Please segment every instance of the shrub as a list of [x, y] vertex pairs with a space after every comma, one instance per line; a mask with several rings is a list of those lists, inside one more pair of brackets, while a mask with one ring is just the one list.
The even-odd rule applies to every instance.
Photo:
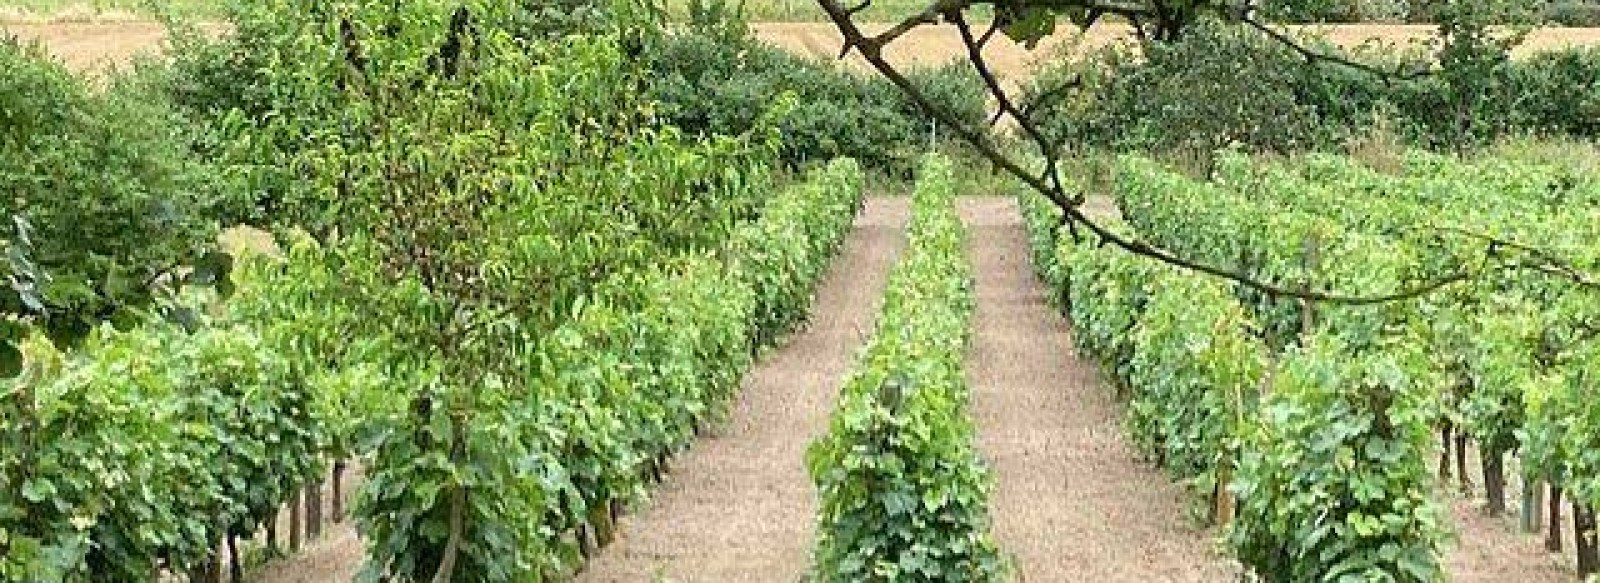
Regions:
[[214, 199], [206, 168], [187, 157], [177, 118], [159, 102], [115, 86], [104, 92], [94, 91], [36, 46], [5, 38], [0, 45], [0, 145], [0, 190], [8, 194], [1, 206], [0, 246], [9, 258], [1, 269], [12, 283], [0, 291], [0, 345], [13, 372], [19, 355], [14, 346], [24, 332], [11, 317], [39, 324], [64, 349], [86, 335], [98, 321], [110, 319], [130, 325], [163, 292], [182, 282], [176, 269], [202, 259], [213, 247], [217, 226], [210, 220]]
[[1544, 21], [1567, 27], [1600, 27], [1600, 4], [1592, 1], [1570, 0], [1571, 1], [1552, 2], [1543, 9], [1542, 16]]
[[1123, 150], [1145, 150], [1207, 152], [1233, 145], [1271, 151], [1290, 151], [1318, 143], [1321, 133], [1318, 112], [1296, 94], [1306, 65], [1286, 48], [1247, 30], [1208, 21], [1189, 30], [1182, 39], [1174, 43], [1149, 45], [1142, 58], [1122, 49], [1102, 53], [1097, 62], [1081, 63], [1074, 70], [1049, 73], [1033, 92], [1037, 96], [1044, 92], [1037, 88], [1081, 72], [1086, 74], [1086, 88], [1079, 97], [1041, 109], [1049, 133], [1073, 143]]
[[[797, 98], [796, 106], [780, 119], [782, 158], [791, 168], [844, 156], [857, 159], [869, 168], [907, 176], [914, 160], [925, 150], [934, 129], [930, 118], [885, 79], [851, 72], [795, 54], [755, 39], [739, 12], [719, 2], [694, 3], [689, 27], [669, 35], [646, 52], [650, 97], [659, 102], [663, 121], [691, 133], [703, 135], [736, 135], [749, 131], [768, 110], [775, 96], [791, 91]], [[953, 65], [912, 71], [907, 74], [939, 106], [955, 112], [967, 125], [982, 127], [986, 108], [983, 87], [976, 74]]]
[[[1029, 102], [1037, 106], [1036, 118], [1050, 134], [1086, 148], [1208, 156], [1214, 150], [1233, 147], [1251, 151], [1337, 150], [1372, 133], [1376, 121], [1392, 121], [1395, 131], [1411, 143], [1437, 148], [1458, 148], [1484, 144], [1511, 134], [1562, 135], [1583, 138], [1599, 135], [1600, 49], [1578, 48], [1542, 53], [1521, 61], [1509, 58], [1516, 37], [1478, 26], [1499, 17], [1465, 3], [1440, 13], [1457, 21], [1449, 27], [1450, 40], [1433, 74], [1406, 81], [1335, 63], [1310, 63], [1289, 48], [1241, 27], [1212, 22], [1197, 26], [1176, 43], [1149, 45], [1143, 58], [1125, 50], [1108, 50], [1087, 59], [1066, 61], [1044, 72], [1030, 88]], [[1364, 62], [1381, 71], [1410, 72], [1430, 63], [1419, 53], [1378, 46], [1344, 50], [1320, 38], [1302, 39], [1312, 50]], [[1077, 75], [1084, 80], [1082, 90], [1041, 103], [1046, 88]]]
[[1535, 133], [1591, 137], [1600, 135], [1600, 49], [1590, 47], [1569, 49], [1542, 53], [1513, 65], [1512, 74], [1517, 96], [1516, 110], [1528, 129]]

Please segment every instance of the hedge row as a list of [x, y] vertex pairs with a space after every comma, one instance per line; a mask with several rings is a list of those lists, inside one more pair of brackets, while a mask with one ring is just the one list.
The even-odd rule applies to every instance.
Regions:
[[934, 155], [924, 161], [914, 199], [907, 254], [891, 273], [875, 334], [845, 384], [829, 433], [811, 447], [807, 461], [821, 500], [819, 537], [815, 554], [816, 581], [994, 581], [1002, 578], [1007, 568], [991, 535], [987, 503], [992, 481], [973, 444], [973, 428], [967, 408], [969, 393], [962, 367], [973, 303], [971, 269], [965, 254], [966, 233], [955, 211], [950, 162]]

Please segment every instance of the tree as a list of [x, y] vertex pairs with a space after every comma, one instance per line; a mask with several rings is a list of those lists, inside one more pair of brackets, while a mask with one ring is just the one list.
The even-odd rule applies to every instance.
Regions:
[[0, 204], [0, 274], [7, 281], [0, 293], [0, 375], [11, 377], [21, 369], [20, 342], [34, 330], [43, 331], [61, 350], [75, 346], [98, 324], [109, 320], [124, 328], [141, 320], [186, 282], [215, 283], [232, 262], [216, 251], [217, 224], [212, 220], [213, 192], [204, 165], [185, 156], [179, 125], [165, 107], [140, 99], [136, 91], [95, 91], [38, 48], [13, 39], [0, 39], [0, 185], [6, 197]]

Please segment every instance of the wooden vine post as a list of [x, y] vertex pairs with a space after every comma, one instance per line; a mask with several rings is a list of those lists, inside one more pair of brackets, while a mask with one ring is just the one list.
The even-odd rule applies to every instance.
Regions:
[[306, 514], [305, 527], [306, 541], [313, 541], [320, 537], [322, 524], [322, 492], [320, 478], [308, 484], [305, 488], [305, 498]]
[[1481, 447], [1480, 452], [1483, 469], [1485, 492], [1487, 499], [1486, 511], [1490, 517], [1499, 517], [1505, 514], [1506, 508], [1506, 498], [1504, 488], [1504, 452], [1495, 447]]
[[291, 493], [288, 503], [290, 513], [289, 534], [289, 552], [294, 553], [299, 552], [302, 546], [303, 532], [300, 500], [302, 493], [302, 489], [296, 488]]
[[1524, 480], [1521, 508], [1521, 520], [1520, 524], [1522, 531], [1526, 534], [1536, 534], [1539, 530], [1542, 519], [1544, 491], [1545, 486], [1542, 481], [1534, 480]]
[[331, 511], [333, 522], [338, 523], [343, 521], [345, 513], [343, 487], [343, 477], [348, 463], [345, 458], [341, 457], [333, 462], [331, 479], [332, 489]]
[[1600, 547], [1597, 547], [1596, 532], [1596, 518], [1594, 509], [1588, 504], [1575, 499], [1573, 505], [1573, 518], [1579, 578], [1583, 580], [1588, 580], [1589, 576], [1600, 570]]

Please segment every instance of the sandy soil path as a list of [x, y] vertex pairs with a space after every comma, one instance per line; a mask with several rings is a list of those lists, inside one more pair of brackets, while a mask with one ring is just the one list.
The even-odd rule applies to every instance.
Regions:
[[652, 581], [723, 583], [801, 581], [810, 563], [816, 516], [815, 492], [804, 466], [804, 451], [814, 438], [825, 432], [839, 386], [862, 343], [870, 333], [890, 267], [903, 243], [903, 225], [908, 215], [908, 198], [870, 198], [855, 230], [820, 289], [811, 325], [761, 362], [747, 377], [728, 424], [713, 435], [698, 439], [691, 450], [674, 460], [671, 475], [639, 513], [623, 519], [618, 541], [601, 552], [577, 581], [632, 583]]
[[1137, 461], [1122, 432], [1123, 414], [1109, 389], [1101, 384], [1093, 364], [1075, 358], [1067, 323], [1045, 302], [1045, 290], [1033, 275], [1020, 215], [1012, 198], [964, 198], [959, 206], [972, 234], [972, 256], [977, 276], [974, 346], [967, 362], [980, 448], [994, 470], [999, 487], [991, 501], [997, 537], [1003, 549], [1017, 557], [1019, 582], [1214, 582], [1235, 580], [1236, 571], [1213, 550], [1212, 535], [1189, 521], [1183, 492], [1151, 466]]
[[[1516, 500], [1512, 500], [1512, 518], [1498, 519], [1487, 517], [1476, 500], [1441, 492], [1442, 503], [1449, 513], [1450, 523], [1459, 538], [1444, 554], [1445, 569], [1453, 583], [1569, 583], [1577, 580], [1576, 570], [1567, 564], [1573, 557], [1548, 554], [1543, 548], [1541, 536], [1520, 534], [1515, 526]], [[1569, 530], [1567, 542], [1573, 541]]]

